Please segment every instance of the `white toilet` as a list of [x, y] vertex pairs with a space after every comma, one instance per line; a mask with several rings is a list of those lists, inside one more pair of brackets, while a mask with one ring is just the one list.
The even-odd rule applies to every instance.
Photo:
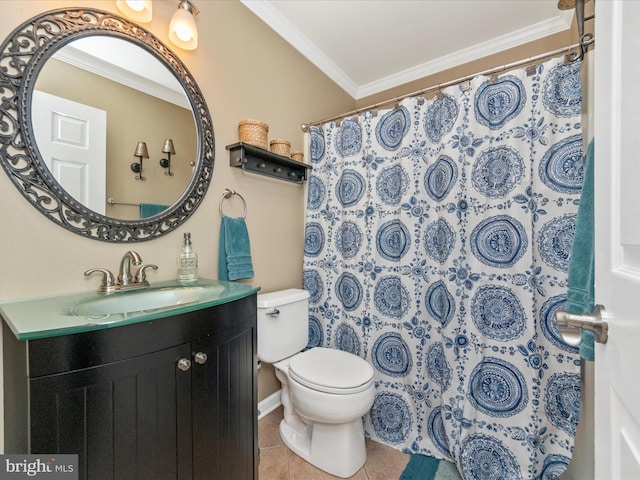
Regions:
[[284, 418], [280, 425], [280, 434], [283, 441], [291, 450], [310, 463], [333, 475], [344, 478], [352, 476], [364, 465], [366, 457], [362, 416], [368, 412], [374, 400], [373, 369], [369, 363], [357, 356], [340, 350], [317, 347], [301, 352], [307, 346], [309, 329], [308, 292], [300, 289], [291, 289], [257, 296], [258, 359], [275, 365], [276, 375], [282, 384], [281, 399], [284, 409]]

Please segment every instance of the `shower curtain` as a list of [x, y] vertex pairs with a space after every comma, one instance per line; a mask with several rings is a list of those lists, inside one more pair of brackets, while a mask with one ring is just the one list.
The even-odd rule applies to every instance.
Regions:
[[579, 354], [563, 341], [555, 321], [555, 312], [563, 307], [566, 298], [567, 272], [582, 182], [581, 88], [578, 64], [564, 65], [560, 58], [537, 66], [510, 72], [499, 77], [481, 77], [441, 91], [431, 100], [412, 97], [385, 111], [373, 112], [310, 129], [310, 150], [313, 169], [308, 184], [305, 233], [304, 286], [310, 293], [310, 346], [327, 346], [353, 352], [374, 366], [375, 402], [364, 423], [368, 437], [406, 452], [424, 454], [456, 462], [464, 479], [556, 478], [570, 462], [580, 407]]

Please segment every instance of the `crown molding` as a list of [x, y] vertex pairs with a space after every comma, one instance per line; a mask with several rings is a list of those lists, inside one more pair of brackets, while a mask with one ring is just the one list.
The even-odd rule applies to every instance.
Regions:
[[569, 29], [571, 25], [574, 12], [570, 10], [558, 12], [556, 17], [464, 49], [363, 85], [358, 85], [340, 68], [308, 39], [302, 32], [267, 1], [263, 0], [239, 0], [251, 11], [303, 55], [346, 92], [356, 100], [384, 91], [487, 56]]
[[443, 71], [448, 69], [534, 41], [570, 28], [573, 16], [573, 11], [562, 11], [558, 16], [523, 29], [500, 36], [466, 49], [460, 50], [450, 54], [358, 87], [355, 98], [360, 99]]
[[300, 31], [295, 25], [290, 22], [273, 7], [270, 2], [262, 0], [239, 0], [244, 5], [298, 51], [310, 61], [326, 75], [346, 92], [354, 98], [355, 98], [358, 92], [358, 86], [355, 82]]
[[187, 109], [191, 109], [188, 99], [183, 91], [177, 91], [165, 85], [137, 74], [133, 72], [117, 66], [69, 45], [52, 55], [54, 58], [76, 67], [80, 68], [110, 80]]

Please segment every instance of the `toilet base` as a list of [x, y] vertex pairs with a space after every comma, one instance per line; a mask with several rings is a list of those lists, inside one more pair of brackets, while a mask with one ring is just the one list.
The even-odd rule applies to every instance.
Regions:
[[366, 459], [366, 453], [362, 417], [351, 422], [343, 424], [331, 424], [315, 423], [311, 425], [303, 432], [297, 431], [288, 425], [284, 419], [280, 424], [279, 430], [282, 440], [289, 449], [311, 464], [335, 476], [346, 478], [353, 476], [364, 464]]

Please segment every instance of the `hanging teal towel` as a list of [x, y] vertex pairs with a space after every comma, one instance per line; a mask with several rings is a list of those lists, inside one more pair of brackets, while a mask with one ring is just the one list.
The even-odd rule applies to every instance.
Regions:
[[146, 203], [140, 203], [140, 217], [141, 219], [153, 216], [160, 213], [169, 207], [166, 205]]
[[220, 229], [219, 264], [219, 280], [236, 280], [250, 278], [254, 275], [250, 250], [250, 244], [248, 230], [244, 218], [234, 218], [223, 216]]
[[400, 480], [462, 480], [455, 464], [444, 460], [440, 460], [433, 457], [417, 454], [413, 454], [400, 477]]
[[[568, 281], [569, 285], [565, 310], [570, 313], [579, 314], [587, 314], [592, 312], [595, 306], [594, 293], [595, 255], [594, 246], [594, 141], [592, 139], [588, 147], [585, 160], [583, 185], [576, 223], [574, 239], [568, 273]], [[585, 360], [594, 361], [594, 340], [593, 333], [587, 330], [583, 330], [582, 339], [580, 346], [580, 354]]]

